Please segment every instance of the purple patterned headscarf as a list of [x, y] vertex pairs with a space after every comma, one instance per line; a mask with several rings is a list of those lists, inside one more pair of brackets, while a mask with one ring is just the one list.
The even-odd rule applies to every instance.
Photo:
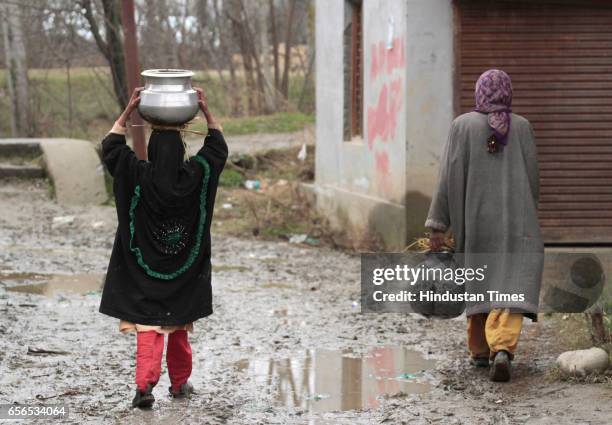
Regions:
[[512, 98], [512, 86], [510, 77], [504, 71], [496, 69], [491, 69], [484, 72], [479, 78], [475, 87], [475, 100], [476, 104], [475, 111], [488, 114], [488, 123], [497, 139], [501, 143], [505, 146], [510, 124], [510, 117]]

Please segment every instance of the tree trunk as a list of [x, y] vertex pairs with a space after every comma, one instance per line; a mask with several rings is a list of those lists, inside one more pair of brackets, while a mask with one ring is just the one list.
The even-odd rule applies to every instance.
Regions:
[[68, 123], [68, 127], [69, 137], [72, 137], [73, 129], [72, 131], [73, 125], [73, 109], [72, 92], [71, 69], [71, 62], [67, 58], [66, 63], [66, 71], [67, 91]]
[[248, 114], [255, 115], [259, 112], [258, 108], [260, 93], [257, 87], [253, 73], [253, 55], [245, 29], [246, 29], [244, 14], [246, 13], [240, 0], [231, 2], [231, 11], [229, 11], [228, 16], [232, 24], [233, 32], [241, 54], [247, 91], [250, 94], [247, 96]]
[[289, 0], [289, 7], [286, 30], [284, 56], [284, 66], [281, 87], [282, 94], [285, 100], [288, 100], [289, 94], [289, 76], [291, 61], [291, 51], [293, 35], [293, 26], [296, 4], [296, 0]]
[[7, 83], [13, 114], [11, 114], [12, 119], [11, 124], [12, 136], [17, 137], [32, 136], [29, 123], [29, 106], [27, 65], [26, 60], [25, 43], [23, 35], [19, 6], [15, 3], [5, 3], [0, 10], [1, 16], [4, 46], [7, 70]]
[[168, 4], [165, 0], [157, 0], [157, 18], [161, 32], [158, 36], [162, 37], [166, 68], [177, 68], [179, 60], [176, 40], [174, 30], [171, 25], [170, 20], [170, 16]]
[[312, 48], [309, 48], [309, 63], [308, 68], [304, 76], [304, 80], [297, 107], [300, 112], [305, 112], [305, 107], [304, 103], [306, 94], [310, 88], [311, 83], [313, 78], [312, 77], [312, 73], [314, 68], [315, 58], [314, 52], [311, 52]]
[[275, 112], [278, 108], [277, 101], [276, 87], [274, 84], [273, 86], [270, 62], [270, 48], [269, 37], [268, 18], [263, 8], [257, 8], [257, 13], [260, 37], [261, 55], [261, 62], [262, 84], [264, 93], [265, 113]]
[[297, 107], [300, 112], [312, 112], [312, 105], [307, 109], [305, 104], [306, 96], [313, 82], [314, 78], [313, 74], [315, 61], [315, 47], [314, 24], [314, 7], [311, 3], [308, 7], [306, 15], [307, 41], [307, 67], [304, 76], [304, 80]]
[[104, 30], [105, 38], [103, 38], [96, 20], [93, 13], [93, 9], [91, 0], [81, 0], [81, 5], [83, 8], [85, 17], [88, 22], [91, 31], [98, 48], [104, 56], [110, 67], [115, 95], [121, 109], [124, 109], [127, 104], [129, 97], [127, 90], [126, 76], [121, 33], [121, 26], [118, 0], [102, 0], [104, 20]]
[[243, 32], [243, 40], [247, 49], [251, 56], [254, 65], [253, 69], [256, 79], [257, 89], [258, 93], [257, 98], [257, 113], [268, 113], [272, 112], [273, 108], [267, 101], [266, 96], [266, 83], [263, 69], [260, 58], [260, 51], [264, 51], [263, 46], [258, 50], [257, 42], [258, 40], [252, 28], [250, 16], [255, 15], [255, 24], [258, 28], [260, 33], [266, 38], [268, 32], [263, 30], [264, 27], [260, 21], [259, 17], [261, 8], [259, 8], [257, 3], [249, 3], [251, 7], [255, 4], [254, 11], [249, 11], [241, 0], [241, 5], [243, 12], [243, 24], [241, 28]]
[[[230, 2], [225, 2], [220, 5], [218, 0], [213, 0], [212, 4], [213, 6], [215, 20], [216, 37], [211, 38], [210, 47], [211, 52], [215, 52], [215, 65], [220, 75], [223, 75], [222, 70], [225, 65], [229, 68], [230, 78], [230, 89], [228, 91], [231, 98], [230, 111], [231, 116], [241, 116], [243, 108], [240, 85], [236, 73], [236, 67], [233, 58], [233, 52], [228, 43], [230, 39], [230, 33], [227, 27], [231, 27], [232, 22], [227, 15], [227, 8], [232, 6]], [[215, 46], [215, 40], [218, 40], [218, 46]], [[218, 8], [223, 7], [223, 12]]]
[[104, 15], [105, 29], [109, 53], [109, 58], [108, 58], [113, 76], [113, 83], [116, 95], [121, 109], [125, 108], [129, 99], [129, 95], [127, 87], [125, 61], [123, 53], [123, 47], [121, 33], [121, 26], [119, 10], [119, 5], [117, 0], [102, 0]]
[[249, 115], [256, 115], [258, 112], [258, 106], [257, 108], [258, 100], [258, 94], [256, 88], [255, 81], [253, 75], [253, 70], [252, 59], [249, 53], [245, 48], [241, 48], [243, 65], [245, 76], [247, 91], [250, 95], [247, 95], [248, 109]]
[[[178, 67], [183, 69], [188, 67], [186, 60], [185, 53], [186, 46], [187, 28], [187, 17], [190, 16], [191, 5], [189, 0], [185, 0], [184, 6], [182, 10], [182, 14], [180, 18], [180, 29], [179, 33], [180, 37], [180, 42], [176, 49], [176, 54]], [[206, 26], [201, 27], [206, 29]]]
[[274, 2], [276, 0], [269, 0], [269, 9], [270, 29], [271, 33], [273, 54], [274, 76], [274, 85], [276, 90], [279, 91], [280, 89], [280, 78], [279, 55], [279, 45], [277, 31], [276, 18], [276, 14]]

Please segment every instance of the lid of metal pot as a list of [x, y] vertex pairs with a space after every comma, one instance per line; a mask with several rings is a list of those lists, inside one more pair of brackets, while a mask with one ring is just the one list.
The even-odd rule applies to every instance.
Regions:
[[193, 71], [181, 69], [150, 69], [142, 72], [141, 71], [141, 75], [145, 77], [191, 77], [194, 75]]

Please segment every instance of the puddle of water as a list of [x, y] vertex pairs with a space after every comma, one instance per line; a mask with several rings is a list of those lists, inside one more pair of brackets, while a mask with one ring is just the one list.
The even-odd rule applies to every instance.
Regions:
[[236, 367], [254, 378], [258, 384], [270, 386], [275, 382], [277, 387], [276, 399], [279, 405], [317, 412], [341, 411], [374, 408], [379, 406], [381, 396], [424, 393], [432, 389], [432, 385], [424, 379], [423, 373], [435, 366], [435, 361], [424, 359], [421, 353], [404, 348], [404, 347], [375, 347], [365, 357], [351, 357], [349, 352], [329, 350], [307, 350], [303, 357], [278, 360], [243, 360], [236, 363]]
[[27, 293], [47, 296], [51, 296], [57, 293], [70, 293], [83, 294], [94, 291], [99, 291], [103, 283], [103, 275], [97, 274], [76, 274], [72, 275], [64, 274], [47, 274], [25, 273], [0, 273], [0, 280], [7, 285], [5, 290], [9, 291]]

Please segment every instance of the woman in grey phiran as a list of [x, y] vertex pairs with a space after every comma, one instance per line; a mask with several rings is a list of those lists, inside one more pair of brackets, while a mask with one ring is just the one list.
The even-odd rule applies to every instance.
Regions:
[[466, 285], [466, 292], [482, 294], [478, 302], [468, 302], [466, 307], [468, 344], [472, 364], [479, 367], [490, 367], [490, 376], [493, 381], [509, 381], [511, 371], [510, 367], [518, 341], [524, 315], [536, 321], [543, 262], [543, 245], [537, 214], [539, 191], [539, 179], [534, 134], [530, 123], [524, 118], [511, 112], [512, 88], [510, 77], [502, 70], [491, 69], [481, 75], [475, 86], [475, 111], [460, 116], [454, 120], [441, 160], [438, 186], [433, 198], [425, 225], [431, 230], [430, 242], [433, 251], [441, 249], [445, 232], [451, 229], [459, 262], [465, 267], [482, 267], [486, 261], [485, 280]]

